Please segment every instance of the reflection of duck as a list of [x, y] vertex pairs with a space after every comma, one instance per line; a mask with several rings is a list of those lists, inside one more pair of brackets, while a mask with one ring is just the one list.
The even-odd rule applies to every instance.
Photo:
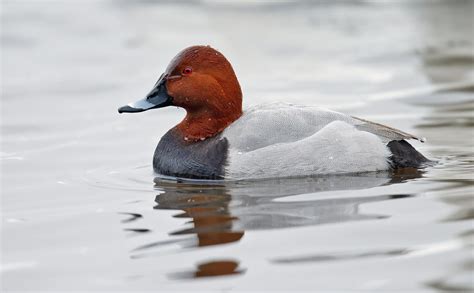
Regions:
[[209, 262], [201, 263], [197, 265], [197, 269], [195, 271], [183, 272], [176, 273], [170, 276], [174, 278], [183, 279], [193, 278], [210, 277], [230, 275], [242, 274], [245, 270], [239, 269], [239, 263], [235, 261], [231, 260], [219, 260], [217, 261], [213, 261]]
[[[179, 230], [169, 234], [172, 235], [186, 235], [191, 234], [197, 236], [197, 242], [192, 242], [187, 240], [183, 243], [194, 243], [190, 245], [199, 247], [236, 242], [240, 240], [244, 235], [244, 231], [234, 229], [234, 221], [239, 219], [230, 214], [229, 207], [231, 197], [224, 186], [219, 186], [213, 185], [210, 189], [209, 186], [175, 184], [164, 181], [156, 185], [165, 192], [155, 197], [157, 204], [154, 209], [177, 209], [185, 212], [177, 214], [173, 217], [186, 218], [191, 218], [193, 227]], [[245, 270], [239, 269], [239, 262], [231, 259], [218, 259], [198, 264], [195, 272], [182, 272], [171, 275], [174, 278], [195, 278], [242, 274]]]
[[[370, 196], [364, 195], [364, 189], [401, 182], [408, 178], [420, 177], [421, 173], [414, 169], [415, 173], [403, 174], [375, 173], [358, 176], [336, 176], [232, 182], [216, 181], [204, 183], [195, 181], [179, 182], [160, 177], [155, 178], [156, 187], [161, 193], [155, 197], [156, 204], [155, 210], [176, 210], [183, 211], [173, 216], [180, 218], [191, 218], [192, 220], [186, 224], [191, 226], [171, 232], [172, 239], [145, 244], [133, 250], [133, 258], [148, 257], [160, 253], [162, 247], [179, 245], [184, 248], [190, 248], [239, 242], [245, 233], [252, 230], [273, 229], [351, 221], [386, 218], [385, 215], [362, 214], [359, 210], [359, 205], [370, 202], [402, 198], [410, 196], [405, 194], [381, 195]], [[187, 272], [183, 275], [178, 273], [175, 277], [193, 277], [240, 273], [246, 270], [240, 269], [238, 260], [227, 259], [212, 259], [200, 265], [194, 273]]]
[[230, 214], [228, 207], [231, 198], [224, 186], [205, 189], [197, 185], [184, 186], [181, 184], [169, 184], [163, 183], [159, 186], [164, 189], [164, 193], [157, 196], [155, 201], [159, 204], [154, 208], [159, 209], [179, 209], [185, 212], [174, 216], [179, 217], [192, 218], [193, 227], [181, 230], [171, 233], [171, 235], [196, 234], [198, 239], [197, 246], [204, 246], [227, 243], [239, 241], [245, 232], [233, 230], [233, 222], [237, 219]]
[[[191, 218], [192, 227], [187, 227], [170, 233], [170, 235], [196, 235], [198, 239], [188, 237], [162, 242], [158, 242], [141, 246], [134, 252], [143, 252], [163, 245], [180, 243], [183, 247], [190, 247], [214, 245], [239, 241], [247, 230], [262, 229], [276, 229], [280, 228], [369, 219], [383, 218], [383, 215], [376, 215], [360, 214], [359, 209], [360, 204], [377, 201], [407, 197], [408, 195], [401, 194], [372, 196], [364, 196], [360, 190], [378, 186], [401, 182], [408, 178], [420, 177], [421, 173], [415, 171], [414, 173], [398, 175], [384, 173], [368, 174], [357, 176], [333, 176], [230, 182], [216, 182], [212, 184], [206, 184], [195, 182], [177, 182], [159, 177], [155, 178], [156, 187], [163, 193], [156, 196], [156, 210], [165, 209], [173, 209], [183, 211], [173, 217], [186, 218]], [[294, 196], [305, 198], [296, 201]]]
[[[365, 203], [407, 197], [403, 194], [372, 196], [355, 196], [358, 190], [383, 185], [402, 180], [397, 176], [393, 177], [385, 173], [358, 176], [334, 176], [231, 182], [208, 185], [198, 185], [194, 183], [181, 183], [177, 184], [160, 178], [155, 179], [157, 187], [165, 191], [156, 197], [157, 209], [181, 209], [185, 211], [185, 215], [193, 217], [195, 227], [174, 234], [191, 233], [197, 233], [212, 230], [216, 232], [226, 227], [228, 231], [262, 229], [273, 229], [368, 219], [382, 218], [385, 216], [363, 214], [359, 214], [359, 205]], [[291, 201], [293, 195], [304, 196], [304, 200]], [[417, 171], [410, 176], [421, 176]]]

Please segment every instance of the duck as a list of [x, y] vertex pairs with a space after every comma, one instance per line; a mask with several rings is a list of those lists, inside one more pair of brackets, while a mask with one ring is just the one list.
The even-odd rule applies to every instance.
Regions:
[[419, 168], [431, 161], [413, 147], [407, 140], [417, 140], [424, 143], [424, 139], [394, 128], [320, 107], [277, 102], [253, 106], [244, 111], [242, 105], [243, 95], [239, 82], [231, 64], [224, 55], [212, 47], [200, 45], [186, 48], [176, 55], [145, 98], [119, 108], [118, 113], [136, 113], [171, 106], [183, 107], [186, 112], [185, 118], [163, 136], [156, 147], [153, 157], [153, 169], [157, 174], [177, 178], [205, 180], [233, 180], [292, 177], [374, 172], [396, 170], [402, 168]]

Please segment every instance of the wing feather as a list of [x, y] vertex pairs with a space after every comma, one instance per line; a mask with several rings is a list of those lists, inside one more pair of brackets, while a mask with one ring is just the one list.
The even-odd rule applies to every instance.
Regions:
[[381, 124], [374, 122], [369, 121], [364, 119], [352, 116], [355, 119], [363, 123], [353, 125], [358, 129], [369, 132], [374, 134], [384, 139], [388, 142], [394, 140], [414, 139], [421, 142], [425, 142], [425, 138], [419, 137], [397, 129]]

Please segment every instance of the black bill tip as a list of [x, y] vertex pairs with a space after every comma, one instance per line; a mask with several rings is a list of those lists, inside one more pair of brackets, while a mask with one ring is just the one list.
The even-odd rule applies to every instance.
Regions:
[[118, 113], [135, 113], [144, 111], [145, 109], [134, 108], [128, 105], [124, 106], [123, 106], [119, 108], [118, 109]]

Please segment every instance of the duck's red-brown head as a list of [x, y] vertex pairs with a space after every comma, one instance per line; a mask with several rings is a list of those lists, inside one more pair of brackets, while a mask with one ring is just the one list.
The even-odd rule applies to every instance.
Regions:
[[181, 132], [185, 140], [193, 141], [202, 140], [217, 134], [242, 115], [242, 92], [238, 81], [231, 65], [222, 54], [209, 46], [192, 46], [181, 51], [171, 62], [150, 93], [142, 100], [120, 108], [118, 113], [129, 112], [140, 112], [155, 108], [159, 108], [172, 105], [186, 109], [187, 114], [183, 121], [177, 125], [177, 130]]

